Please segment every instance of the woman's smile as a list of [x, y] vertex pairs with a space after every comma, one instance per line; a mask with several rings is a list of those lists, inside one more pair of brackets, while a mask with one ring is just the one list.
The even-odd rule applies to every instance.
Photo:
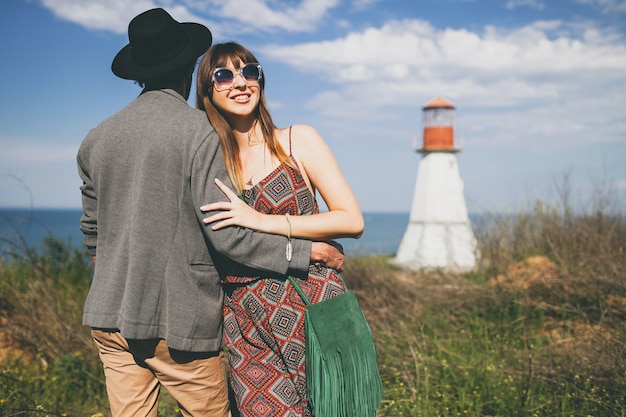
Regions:
[[250, 101], [250, 96], [252, 96], [248, 93], [239, 93], [241, 94], [236, 94], [231, 97], [231, 100], [233, 100], [238, 103], [245, 104], [249, 103]]

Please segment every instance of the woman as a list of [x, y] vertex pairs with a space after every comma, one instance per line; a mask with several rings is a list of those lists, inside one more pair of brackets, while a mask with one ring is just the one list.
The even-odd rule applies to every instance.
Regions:
[[[222, 210], [206, 219], [216, 229], [234, 225], [286, 236], [320, 240], [348, 237], [359, 238], [364, 228], [364, 221], [356, 199], [341, 172], [330, 150], [318, 133], [310, 126], [296, 125], [283, 129], [275, 126], [268, 110], [264, 94], [264, 78], [262, 68], [252, 53], [240, 45], [232, 42], [212, 46], [198, 65], [197, 106], [206, 112], [218, 134], [224, 151], [227, 170], [237, 190], [233, 191], [217, 180], [217, 184], [229, 198], [230, 202], [213, 203], [203, 207], [204, 211]], [[223, 281], [227, 296], [224, 309], [224, 334], [229, 353], [231, 380], [240, 412], [243, 416], [311, 416], [307, 398], [304, 356], [304, 304], [291, 285], [282, 277], [267, 276], [259, 271], [241, 271], [240, 267], [236, 272], [226, 272]], [[337, 271], [315, 264], [310, 267], [308, 277], [297, 277], [313, 303], [332, 297], [346, 291]], [[328, 207], [328, 212], [320, 213], [315, 198], [317, 190]], [[290, 256], [287, 242], [286, 257]]]

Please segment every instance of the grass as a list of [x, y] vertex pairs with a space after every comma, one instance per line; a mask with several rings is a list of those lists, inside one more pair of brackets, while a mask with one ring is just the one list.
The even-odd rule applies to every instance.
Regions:
[[[540, 202], [528, 213], [494, 218], [476, 227], [481, 255], [479, 268], [467, 274], [448, 274], [441, 271], [405, 271], [389, 264], [390, 257], [349, 258], [345, 264], [344, 280], [357, 295], [374, 333], [386, 395], [379, 416], [595, 416], [626, 416], [626, 260], [626, 219], [606, 204], [575, 214], [568, 204], [550, 205]], [[50, 237], [36, 250], [25, 252], [0, 265], [0, 416], [108, 416], [101, 366], [87, 330], [79, 324], [91, 270], [86, 254]], [[175, 402], [165, 394], [160, 415], [177, 415]]]

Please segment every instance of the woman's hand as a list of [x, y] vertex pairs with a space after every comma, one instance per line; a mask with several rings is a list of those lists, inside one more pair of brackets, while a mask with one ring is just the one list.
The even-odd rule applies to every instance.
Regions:
[[257, 230], [260, 223], [263, 217], [262, 213], [256, 211], [242, 200], [226, 185], [216, 178], [215, 181], [216, 184], [228, 198], [231, 202], [224, 202], [224, 201], [212, 203], [205, 205], [200, 208], [203, 212], [221, 211], [202, 220], [206, 224], [215, 223], [211, 226], [214, 231], [228, 226], [235, 225]]

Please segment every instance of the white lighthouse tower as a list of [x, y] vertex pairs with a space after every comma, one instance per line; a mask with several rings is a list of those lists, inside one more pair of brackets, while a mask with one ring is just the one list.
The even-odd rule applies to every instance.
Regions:
[[392, 262], [399, 266], [414, 270], [427, 269], [439, 269], [451, 272], [465, 272], [474, 269], [477, 257], [476, 240], [469, 219], [463, 193], [463, 184], [459, 171], [455, 154], [461, 150], [454, 147], [454, 125], [455, 109], [453, 105], [440, 97], [436, 97], [423, 107], [423, 147], [415, 150], [424, 155], [418, 169], [416, 186], [408, 225], [396, 255]]

